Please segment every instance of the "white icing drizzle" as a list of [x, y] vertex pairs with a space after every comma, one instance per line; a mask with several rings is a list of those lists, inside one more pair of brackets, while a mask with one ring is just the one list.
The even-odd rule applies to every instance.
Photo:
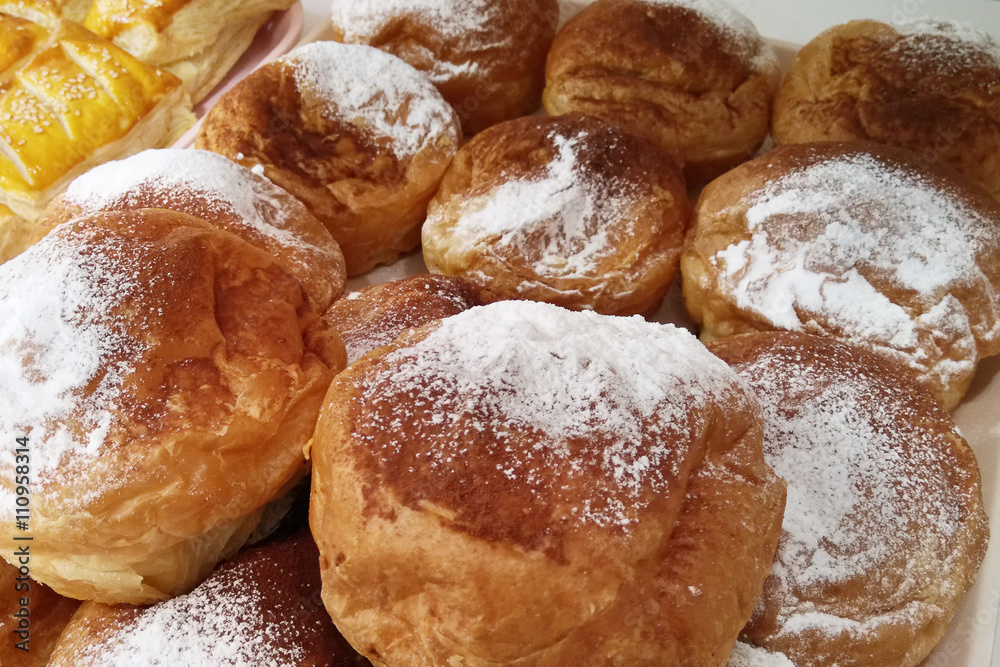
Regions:
[[154, 192], [164, 208], [171, 208], [171, 202], [177, 203], [176, 210], [186, 210], [185, 203], [194, 197], [204, 201], [209, 210], [236, 217], [253, 230], [288, 246], [302, 248], [309, 244], [300, 236], [284, 226], [290, 218], [288, 206], [277, 197], [284, 194], [286, 202], [295, 201], [266, 179], [254, 177], [248, 169], [216, 153], [192, 149], [151, 149], [122, 160], [105, 163], [90, 170], [73, 181], [64, 194], [66, 200], [81, 208], [83, 214], [113, 209], [116, 204], [132, 208], [142, 192]]
[[[406, 423], [408, 438], [418, 439], [434, 450], [430, 467], [445, 476], [462, 475], [460, 462], [468, 453], [456, 429], [491, 434], [489, 456], [506, 460], [502, 473], [532, 489], [542, 482], [534, 472], [544, 466], [556, 465], [589, 489], [586, 501], [568, 511], [579, 522], [626, 527], [644, 506], [643, 493], [666, 493], [685, 453], [663, 442], [682, 441], [700, 407], [715, 401], [727, 405], [743, 388], [738, 377], [705, 350], [687, 330], [647, 322], [639, 317], [610, 317], [588, 312], [573, 312], [539, 302], [509, 301], [473, 308], [446, 319], [426, 339], [388, 355], [385, 369], [365, 390], [364, 401], [390, 409], [391, 419], [377, 425], [384, 435]], [[534, 449], [512, 448], [506, 434], [540, 433], [543, 437]], [[582, 438], [606, 444], [583, 451], [569, 443]], [[418, 415], [395, 397], [404, 392], [420, 410]], [[394, 457], [401, 445], [392, 442], [384, 455]], [[390, 396], [378, 391], [380, 385], [391, 387]]]
[[[600, 262], [617, 251], [609, 230], [626, 237], [630, 236], [636, 221], [629, 213], [639, 197], [636, 186], [620, 178], [607, 178], [578, 162], [579, 151], [585, 149], [590, 138], [583, 130], [574, 136], [566, 136], [554, 131], [548, 136], [556, 153], [541, 177], [509, 180], [484, 195], [469, 197], [462, 203], [459, 216], [448, 231], [450, 251], [474, 252], [485, 245], [491, 245], [514, 256], [531, 257], [532, 270], [544, 278], [600, 277]], [[441, 224], [440, 218], [447, 208], [439, 207], [429, 213], [427, 225]]]
[[387, 141], [390, 150], [400, 159], [409, 158], [444, 137], [451, 138], [456, 148], [461, 137], [457, 116], [426, 76], [398, 58], [372, 47], [325, 41], [312, 43], [299, 47], [280, 59], [293, 67], [299, 90], [317, 92], [326, 104], [322, 111], [328, 119], [353, 124], [367, 132], [377, 141]]
[[[919, 372], [928, 373], [927, 365], [938, 364], [936, 371], [944, 377], [970, 372], [977, 357], [976, 337], [987, 339], [1000, 335], [997, 323], [989, 331], [971, 321], [969, 314], [952, 293], [962, 288], [984, 295], [994, 312], [1000, 313], [1000, 295], [977, 263], [984, 244], [998, 227], [945, 192], [937, 189], [916, 175], [886, 165], [869, 156], [860, 154], [827, 160], [777, 178], [752, 197], [745, 221], [752, 238], [732, 244], [712, 257], [721, 287], [741, 309], [757, 314], [777, 328], [800, 331], [818, 326], [849, 338], [863, 340], [897, 354]], [[927, 360], [921, 337], [948, 339], [965, 357], [956, 361]], [[872, 280], [886, 280], [913, 292], [903, 302], [892, 302]], [[815, 228], [811, 233], [797, 233], [789, 227], [788, 216], [799, 217]]]

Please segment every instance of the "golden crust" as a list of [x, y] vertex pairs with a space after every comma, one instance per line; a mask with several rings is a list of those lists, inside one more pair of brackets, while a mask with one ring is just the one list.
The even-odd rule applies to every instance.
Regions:
[[[638, 420], [639, 440], [617, 453], [624, 467], [649, 444], [650, 465], [618, 472], [636, 484], [606, 477], [615, 437], [580, 404], [569, 417], [584, 430], [567, 440], [546, 433], [548, 417], [566, 407], [552, 397], [548, 411], [532, 412], [540, 422], [516, 424], [517, 401], [532, 402], [523, 372], [538, 373], [551, 397], [567, 395], [556, 385], [575, 373], [598, 372], [611, 341], [629, 343], [610, 328], [641, 329], [661, 343], [674, 334], [639, 320], [569, 312], [547, 304], [501, 301], [414, 330], [353, 364], [333, 382], [314, 440], [310, 526], [322, 553], [323, 601], [346, 638], [376, 664], [660, 664], [723, 665], [772, 561], [784, 498], [783, 485], [763, 463], [757, 440], [762, 436], [754, 399], [727, 379], [707, 394], [679, 389], [674, 398], [695, 412], [675, 416], [676, 431], [659, 421], [672, 407]], [[662, 352], [680, 365], [708, 363], [690, 372], [701, 381], [718, 375], [710, 356], [685, 334], [684, 352]], [[599, 415], [615, 403], [603, 391], [636, 376], [610, 370], [590, 407]], [[491, 363], [466, 365], [449, 381], [453, 352], [492, 359]], [[578, 334], [594, 337], [595, 355], [566, 342]], [[511, 331], [510, 347], [484, 346], [476, 333], [504, 338]], [[475, 376], [486, 388], [467, 391], [461, 378]], [[647, 366], [650, 382], [672, 382]], [[548, 352], [545, 331], [559, 351]], [[547, 358], [538, 368], [528, 358]]]
[[732, 25], [722, 25], [681, 4], [635, 0], [598, 0], [571, 19], [554, 40], [546, 65], [545, 109], [551, 116], [577, 110], [615, 122], [648, 139], [676, 157], [683, 164], [689, 181], [697, 186], [752, 156], [768, 133], [771, 103], [780, 79], [774, 55], [746, 19], [738, 15], [725, 18]]
[[294, 197], [267, 179], [215, 153], [190, 149], [147, 150], [127, 159], [98, 166], [72, 182], [66, 192], [51, 203], [37, 222], [41, 234], [73, 218], [103, 211], [127, 211], [148, 208], [168, 209], [198, 217], [266, 251], [299, 281], [311, 305], [318, 315], [345, 292], [346, 270], [342, 253], [327, 229]]
[[786, 329], [844, 338], [883, 352], [909, 366], [948, 409], [958, 404], [970, 384], [977, 360], [1000, 353], [1000, 243], [1000, 204], [944, 164], [927, 164], [908, 151], [884, 146], [830, 143], [786, 145], [739, 167], [710, 183], [700, 195], [681, 259], [685, 306], [707, 340], [760, 330]]
[[188, 595], [148, 607], [85, 602], [61, 636], [49, 665], [94, 666], [116, 660], [138, 665], [155, 655], [159, 662], [175, 664], [199, 664], [211, 654], [214, 664], [284, 664], [353, 666], [369, 665], [339, 634], [318, 599], [320, 590], [319, 557], [315, 544], [305, 529], [290, 537], [246, 549], [217, 568], [208, 579]]
[[[196, 139], [196, 147], [217, 152], [248, 167], [261, 166], [268, 178], [300, 199], [334, 236], [343, 251], [349, 276], [364, 272], [379, 264], [390, 262], [418, 245], [426, 207], [461, 140], [458, 119], [433, 89], [401, 61], [386, 66], [404, 81], [366, 81], [363, 85], [372, 92], [365, 105], [383, 115], [390, 125], [403, 128], [410, 117], [419, 118], [413, 109], [442, 106], [429, 121], [435, 124], [413, 129], [413, 134], [426, 139], [412, 155], [396, 146], [371, 123], [341, 107], [342, 100], [317, 84], [312, 71], [296, 64], [301, 54], [331, 53], [353, 65], [379, 56], [389, 58], [377, 50], [326, 43], [311, 44], [257, 70], [224, 95], [205, 119]], [[378, 93], [380, 85], [402, 86], [389, 105]], [[352, 70], [344, 73], [344, 82], [356, 73]]]
[[[148, 147], [171, 144], [193, 121], [190, 104], [177, 77], [145, 64], [72, 22], [62, 21], [42, 40], [35, 40], [33, 53], [0, 75], [0, 199], [21, 216], [32, 221], [69, 180], [95, 164]], [[22, 20], [1, 14], [0, 23]]]
[[690, 212], [683, 177], [674, 160], [647, 141], [593, 117], [573, 113], [557, 117], [527, 117], [499, 124], [476, 136], [458, 152], [432, 201], [422, 233], [423, 260], [432, 272], [464, 277], [495, 297], [544, 301], [577, 310], [588, 309], [607, 314], [635, 314], [655, 311], [673, 280]]
[[[59, 595], [46, 586], [30, 579], [19, 571], [19, 567], [0, 560], [0, 589], [5, 593], [0, 598], [0, 660], [5, 665], [20, 665], [24, 667], [45, 667], [61, 633], [79, 606], [80, 602]], [[30, 554], [25, 570], [30, 572]], [[20, 546], [31, 546], [26, 540]], [[29, 649], [18, 648], [18, 644]]]
[[465, 134], [475, 134], [494, 124], [531, 113], [540, 106], [544, 79], [544, 61], [555, 34], [559, 10], [557, 0], [453, 0], [445, 2], [406, 3], [405, 7], [385, 7], [378, 1], [334, 0], [333, 5], [333, 36], [340, 42], [370, 45], [397, 56], [427, 75], [460, 117]]
[[995, 92], [1000, 86], [1000, 51], [995, 44], [970, 42], [957, 33], [949, 33], [947, 24], [925, 29], [894, 28], [878, 21], [854, 21], [825, 30], [800, 50], [775, 99], [772, 129], [775, 140], [780, 144], [821, 141], [869, 141], [907, 148], [930, 161], [944, 161], [1000, 198], [1000, 100]]
[[865, 350], [825, 338], [790, 332], [758, 332], [711, 342], [709, 348], [734, 368], [762, 400], [765, 418], [764, 457], [790, 485], [783, 535], [773, 571], [741, 639], [789, 657], [796, 664], [827, 665], [870, 664], [914, 666], [921, 662], [941, 639], [964, 593], [971, 587], [986, 551], [989, 527], [983, 504], [979, 469], [974, 455], [948, 415], [904, 367]]
[[[109, 602], [148, 603], [192, 588], [222, 558], [233, 553], [252, 531], [268, 502], [280, 496], [306, 472], [302, 449], [310, 439], [321, 400], [333, 373], [316, 341], [329, 342], [331, 334], [306, 307], [300, 284], [262, 250], [198, 218], [166, 210], [146, 209], [132, 212], [94, 214], [60, 226], [18, 258], [1, 266], [4, 302], [24, 323], [8, 322], [3, 336], [19, 343], [2, 347], [11, 369], [4, 381], [12, 396], [31, 385], [35, 403], [6, 402], [0, 417], [6, 429], [29, 436], [32, 449], [32, 574], [65, 595]], [[2, 493], [13, 493], [13, 459], [2, 466]], [[13, 502], [4, 517], [12, 527]], [[31, 327], [35, 332], [25, 336], [17, 327]]]
[[436, 275], [417, 275], [386, 283], [365, 287], [334, 303], [324, 315], [324, 320], [339, 333], [347, 349], [347, 362], [351, 363], [370, 351], [391, 342], [406, 330], [458, 313], [483, 303], [478, 290], [471, 283], [460, 277]]
[[37, 224], [29, 222], [15, 215], [6, 206], [0, 205], [0, 264], [14, 257], [22, 252], [33, 243], [39, 235]]

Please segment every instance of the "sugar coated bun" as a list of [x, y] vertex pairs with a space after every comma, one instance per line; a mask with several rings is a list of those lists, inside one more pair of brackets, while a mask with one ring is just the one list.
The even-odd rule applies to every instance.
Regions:
[[[31, 541], [23, 541], [13, 549], [16, 566], [0, 560], [0, 588], [4, 593], [0, 598], [0, 664], [24, 667], [45, 667], [61, 633], [79, 606], [81, 602], [57, 594], [45, 585], [30, 579], [31, 561]], [[26, 556], [17, 555], [18, 546], [28, 551]]]
[[683, 176], [673, 159], [649, 142], [598, 119], [575, 113], [557, 117], [527, 117], [499, 124], [476, 136], [459, 151], [430, 206], [422, 234], [423, 260], [432, 272], [462, 276], [496, 297], [545, 301], [576, 310], [589, 309], [608, 314], [635, 314], [656, 310], [675, 275], [690, 211]]
[[399, 57], [426, 74], [457, 113], [467, 134], [474, 134], [496, 123], [531, 113], [540, 106], [543, 86], [545, 57], [554, 37], [559, 11], [557, 0], [332, 0], [333, 36], [338, 41], [373, 46]]
[[956, 405], [969, 387], [978, 359], [1000, 353], [1000, 204], [945, 165], [924, 163], [906, 150], [871, 145], [822, 143], [787, 145], [731, 171], [708, 185], [700, 195], [681, 261], [685, 305], [707, 340], [755, 330], [783, 329], [844, 338], [893, 357], [910, 367], [948, 409]]
[[189, 149], [146, 150], [129, 158], [98, 166], [73, 181], [64, 193], [48, 207], [39, 222], [40, 227], [47, 230], [75, 217], [106, 211], [124, 211], [145, 208], [163, 208], [198, 216], [270, 253], [301, 283], [311, 304], [321, 313], [345, 292], [346, 276], [342, 253], [327, 229], [294, 197], [264, 177], [215, 153]]
[[390, 343], [405, 331], [443, 317], [448, 317], [483, 303], [479, 292], [471, 283], [460, 277], [436, 275], [417, 275], [394, 281], [365, 287], [349, 294], [332, 305], [323, 317], [331, 327], [338, 332], [346, 347], [348, 363], [352, 363], [375, 348]]
[[215, 151], [248, 167], [262, 169], [265, 176], [297, 197], [329, 229], [343, 250], [348, 276], [361, 273], [417, 247], [428, 202], [461, 142], [461, 128], [454, 112], [424, 76], [399, 59], [371, 47], [316, 41], [256, 70], [224, 95], [208, 114], [196, 138], [196, 147]]
[[929, 161], [946, 161], [966, 176], [980, 183], [1000, 200], [1000, 78], [1000, 48], [988, 33], [972, 27], [937, 20], [906, 23], [894, 26], [866, 19], [835, 26], [820, 34], [800, 50], [775, 99], [772, 132], [778, 143], [865, 140], [909, 148]]
[[320, 601], [319, 553], [307, 530], [303, 530], [289, 538], [246, 549], [216, 569], [211, 576], [191, 592], [147, 607], [86, 602], [66, 629], [52, 657], [51, 666], [95, 667], [99, 665], [210, 665], [220, 667], [307, 665], [318, 667], [343, 667], [369, 665], [338, 633]]
[[551, 116], [576, 111], [603, 117], [647, 138], [682, 161], [689, 182], [698, 185], [751, 157], [768, 133], [771, 103], [779, 82], [779, 70], [773, 50], [760, 37], [752, 23], [721, 0], [597, 0], [568, 22], [557, 35], [547, 59], [544, 107]]
[[112, 41], [144, 62], [169, 70], [183, 81], [195, 101], [201, 100], [222, 80], [245, 51], [250, 47], [258, 30], [275, 11], [287, 9], [293, 4], [293, 0], [173, 0], [169, 2], [122, 0], [92, 0], [83, 22], [87, 28]]
[[759, 405], [735, 375], [686, 331], [641, 320], [570, 311], [545, 303], [506, 301], [475, 308], [411, 331], [350, 366], [333, 381], [314, 439], [310, 524], [321, 553], [323, 601], [346, 638], [377, 665], [579, 665], [590, 664], [721, 665], [750, 613], [774, 555], [784, 500], [784, 485], [762, 461]]
[[773, 569], [742, 640], [788, 656], [797, 665], [918, 665], [940, 640], [962, 596], [971, 586], [985, 554], [989, 529], [983, 506], [979, 468], [974, 455], [949, 416], [903, 366], [842, 342], [795, 332], [759, 332], [712, 342], [709, 349], [731, 364], [760, 398], [765, 417], [764, 457], [789, 486], [780, 544]]
[[[0, 267], [0, 429], [28, 440], [31, 471], [31, 575], [65, 596], [109, 602], [147, 603], [189, 590], [249, 537], [267, 507], [307, 472], [303, 454], [334, 369], [328, 346], [341, 343], [317, 318], [299, 314], [305, 298], [299, 282], [265, 251], [199, 218], [162, 209], [99, 213], [62, 224], [25, 252]], [[0, 536], [8, 546], [15, 544], [15, 456], [0, 461]], [[3, 549], [3, 558], [11, 560], [14, 549]]]

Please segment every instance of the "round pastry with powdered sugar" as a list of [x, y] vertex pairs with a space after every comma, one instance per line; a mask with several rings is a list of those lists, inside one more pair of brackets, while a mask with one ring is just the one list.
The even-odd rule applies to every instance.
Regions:
[[784, 503], [784, 485], [762, 461], [760, 404], [736, 375], [686, 331], [636, 318], [614, 317], [527, 301], [505, 301], [477, 307], [414, 330], [352, 364], [333, 381], [314, 439], [310, 524], [321, 553], [324, 603], [347, 640], [378, 664], [445, 665], [723, 664], [749, 614], [774, 556]]
[[1000, 198], [1000, 65], [1000, 47], [988, 33], [974, 27], [944, 21], [927, 19], [894, 25], [869, 20], [850, 22], [827, 29], [799, 51], [775, 99], [772, 130], [777, 143], [865, 140], [908, 148], [930, 161], [944, 161]]
[[55, 667], [88, 667], [139, 666], [286, 667], [294, 665], [317, 667], [366, 667], [370, 665], [338, 633], [320, 601], [319, 557], [314, 542], [304, 529], [289, 538], [242, 550], [237, 556], [218, 567], [211, 576], [191, 592], [148, 607], [85, 602], [63, 633], [48, 665]]
[[422, 234], [423, 259], [431, 272], [462, 276], [496, 298], [528, 299], [547, 302], [577, 310], [587, 309], [613, 315], [647, 313], [656, 310], [674, 278], [690, 213], [683, 176], [673, 159], [649, 142], [596, 118], [574, 113], [558, 117], [528, 117], [500, 124], [474, 137], [456, 156], [429, 208]]
[[300, 200], [328, 228], [342, 249], [349, 276], [361, 273], [417, 247], [428, 202], [461, 142], [462, 134], [457, 115], [423, 74], [396, 57], [370, 47], [318, 41], [301, 47], [255, 71], [223, 95], [204, 120], [195, 141], [196, 147], [217, 152], [251, 169], [256, 169]]
[[337, 41], [373, 46], [399, 57], [426, 74], [460, 116], [465, 133], [474, 134], [496, 123], [528, 114], [540, 107], [546, 55], [555, 34], [559, 11], [557, 0], [332, 0], [333, 35]]
[[983, 560], [989, 531], [976, 458], [948, 415], [902, 365], [839, 341], [793, 332], [759, 332], [711, 342], [710, 349], [733, 366], [760, 398], [764, 411], [766, 460], [789, 485], [781, 539], [773, 568], [752, 618], [740, 637], [745, 641], [786, 656], [796, 665], [918, 665], [938, 643]]
[[597, 0], [568, 22], [557, 35], [547, 59], [544, 108], [551, 115], [577, 111], [613, 121], [650, 140], [679, 159], [690, 182], [698, 186], [752, 156], [767, 136], [772, 99], [779, 85], [779, 70], [774, 50], [763, 41], [752, 23], [723, 0]]
[[[190, 590], [250, 537], [269, 510], [308, 470], [303, 452], [344, 346], [334, 359], [328, 355], [326, 328], [320, 319], [303, 309], [303, 287], [281, 262], [261, 248], [200, 218], [162, 208], [121, 212], [100, 212], [61, 224], [19, 256], [0, 266], [0, 431], [22, 439], [28, 463], [11, 456], [0, 459], [0, 535], [7, 545], [30, 528], [30, 575], [65, 596], [114, 603], [146, 604]], [[30, 521], [14, 521], [26, 476], [30, 479]], [[2, 557], [15, 563], [14, 549], [4, 549]]]
[[199, 217], [263, 249], [281, 262], [301, 283], [313, 309], [322, 314], [345, 291], [346, 277], [342, 253], [330, 233], [297, 199], [262, 176], [215, 153], [199, 150], [160, 149], [144, 151], [126, 159], [100, 165], [74, 180], [63, 194], [51, 203], [38, 222], [40, 230], [46, 231], [70, 219], [103, 211], [125, 211], [146, 208], [170, 209]]
[[789, 144], [727, 173], [706, 187], [700, 196], [681, 260], [685, 304], [705, 340], [756, 330], [792, 330], [847, 339], [894, 358], [911, 368], [948, 409], [957, 405], [971, 383], [978, 360], [1000, 353], [1000, 205], [986, 192], [944, 165], [926, 163], [903, 149], [857, 144]]
[[461, 312], [482, 303], [478, 290], [469, 282], [460, 277], [436, 275], [416, 275], [394, 281], [365, 287], [349, 294], [332, 305], [324, 315], [326, 322], [339, 333], [346, 347], [348, 365], [374, 349], [390, 343], [406, 330]]

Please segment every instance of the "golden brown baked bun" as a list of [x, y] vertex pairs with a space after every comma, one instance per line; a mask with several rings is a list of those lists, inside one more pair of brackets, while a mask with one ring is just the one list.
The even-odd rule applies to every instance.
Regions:
[[25, 220], [14, 214], [8, 207], [0, 205], [0, 263], [4, 262], [19, 254], [30, 245], [38, 235], [37, 224]]
[[331, 232], [343, 251], [349, 276], [395, 260], [399, 254], [417, 247], [427, 205], [462, 138], [457, 116], [423, 75], [397, 58], [369, 47], [318, 41], [299, 48], [250, 74], [221, 98], [202, 123], [195, 146], [217, 152], [247, 167], [262, 169], [265, 176], [300, 199]]
[[85, 26], [145, 62], [171, 72], [184, 82], [194, 102], [201, 100], [222, 80], [244, 52], [249, 48], [259, 28], [277, 11], [287, 9], [293, 4], [293, 0], [175, 0], [167, 2], [124, 0], [92, 0], [84, 21]]
[[78, 25], [62, 20], [51, 31], [20, 18], [0, 13], [0, 39], [11, 39], [15, 48], [0, 57], [0, 106], [0, 202], [28, 221], [36, 218], [48, 202], [71, 180], [96, 164], [135, 153], [145, 148], [172, 144], [194, 121], [189, 100], [178, 79], [170, 73], [153, 68]]
[[757, 330], [783, 329], [844, 338], [894, 358], [909, 366], [948, 409], [957, 405], [972, 380], [977, 360], [1000, 352], [1000, 203], [945, 165], [925, 163], [903, 149], [856, 144], [789, 144], [731, 171], [708, 185], [698, 200], [681, 261], [685, 305], [706, 340]]
[[426, 74], [459, 116], [466, 134], [474, 134], [496, 123], [532, 113], [540, 106], [545, 77], [545, 58], [555, 34], [559, 11], [557, 0], [332, 0], [333, 35], [336, 41], [373, 46], [399, 57]]
[[648, 139], [676, 157], [683, 164], [688, 181], [697, 186], [752, 156], [768, 134], [771, 102], [779, 83], [779, 72], [773, 49], [763, 42], [752, 23], [721, 0], [598, 0], [570, 20], [558, 33], [547, 58], [544, 109], [552, 116], [576, 110], [612, 121]]
[[683, 175], [672, 158], [645, 140], [598, 119], [575, 113], [557, 117], [527, 117], [500, 124], [476, 136], [458, 152], [430, 205], [422, 233], [424, 263], [433, 272], [464, 277], [496, 297], [545, 301], [576, 310], [588, 309], [613, 315], [651, 312], [659, 306], [674, 277], [690, 212]]
[[349, 294], [332, 305], [323, 317], [330, 327], [338, 332], [346, 347], [348, 365], [375, 348], [390, 343], [406, 330], [445, 317], [453, 315], [483, 303], [478, 290], [471, 283], [460, 277], [436, 275], [417, 275], [393, 281], [365, 287]]
[[777, 143], [864, 140], [908, 148], [930, 161], [944, 161], [990, 190], [995, 197], [1000, 198], [1000, 76], [1000, 48], [988, 34], [971, 27], [940, 21], [922, 21], [893, 26], [875, 21], [854, 21], [827, 29], [800, 50], [775, 99], [772, 132]]
[[310, 526], [320, 548], [324, 603], [346, 638], [377, 665], [721, 665], [726, 660], [770, 567], [781, 519], [785, 486], [762, 461], [759, 405], [732, 373], [684, 330], [641, 320], [570, 311], [545, 303], [506, 301], [475, 308], [411, 331], [353, 364], [333, 381], [314, 439]]
[[[61, 633], [79, 606], [80, 602], [59, 595], [46, 586], [30, 579], [30, 561], [31, 541], [26, 540], [14, 547], [14, 561], [16, 566], [0, 560], [0, 590], [4, 591], [0, 598], [0, 664], [25, 667], [45, 667]], [[18, 556], [18, 546], [29, 551], [26, 556]]]
[[[148, 603], [189, 590], [248, 538], [271, 501], [278, 498], [307, 472], [303, 454], [337, 361], [327, 351], [340, 340], [309, 312], [299, 314], [306, 300], [299, 282], [263, 250], [199, 218], [163, 209], [143, 209], [131, 212], [96, 213], [59, 226], [26, 251], [0, 267], [0, 429], [28, 440], [30, 452], [30, 493], [31, 575], [65, 596], [109, 602]], [[15, 544], [15, 458], [0, 460], [0, 537], [5, 545]], [[13, 549], [3, 549], [3, 558], [10, 560]]]
[[265, 178], [215, 153], [190, 149], [146, 150], [127, 159], [98, 166], [73, 181], [64, 194], [52, 202], [38, 222], [41, 228], [47, 230], [73, 218], [103, 211], [122, 211], [150, 208], [170, 209], [202, 218], [266, 251], [300, 282], [312, 307], [320, 314], [345, 292], [346, 276], [342, 253], [327, 229], [295, 198]]
[[764, 451], [767, 461], [789, 486], [780, 545], [772, 572], [741, 639], [788, 656], [796, 665], [918, 665], [940, 640], [963, 594], [970, 588], [986, 551], [989, 529], [983, 506], [979, 468], [973, 453], [948, 415], [902, 365], [839, 341], [793, 332], [759, 332], [711, 342], [710, 349], [733, 366], [762, 401], [765, 421]]
[[235, 667], [245, 665], [307, 665], [317, 667], [341, 667], [369, 665], [338, 633], [320, 600], [319, 556], [315, 544], [305, 529], [287, 539], [247, 549], [217, 568], [208, 579], [189, 593], [148, 607], [85, 602], [61, 638], [49, 665], [78, 667], [115, 664], [142, 665], [210, 665], [214, 667]]

